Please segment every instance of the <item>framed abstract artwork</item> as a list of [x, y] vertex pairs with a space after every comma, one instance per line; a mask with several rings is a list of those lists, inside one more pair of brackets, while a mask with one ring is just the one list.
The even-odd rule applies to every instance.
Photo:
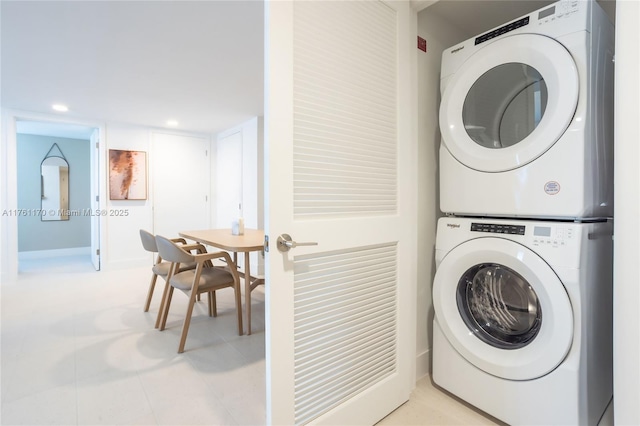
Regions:
[[146, 151], [113, 150], [109, 149], [109, 194], [110, 200], [147, 200], [147, 174]]

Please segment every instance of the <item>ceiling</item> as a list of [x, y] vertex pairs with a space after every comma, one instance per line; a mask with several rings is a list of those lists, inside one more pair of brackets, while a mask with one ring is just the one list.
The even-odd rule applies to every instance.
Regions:
[[[168, 128], [166, 120], [175, 119], [179, 124], [171, 129], [210, 134], [230, 128], [252, 117], [263, 115], [264, 10], [262, 1], [4, 1], [0, 2], [1, 33], [1, 104], [3, 108], [62, 116], [67, 120], [127, 123], [157, 128]], [[65, 114], [51, 110], [53, 103], [66, 104], [70, 109]]]
[[[68, 121], [89, 120], [104, 123], [114, 122], [211, 134], [233, 127], [252, 117], [263, 115], [264, 65], [264, 4], [259, 0], [203, 1], [57, 1], [1, 0], [0, 4], [1, 68], [1, 107], [18, 110], [59, 115]], [[414, 7], [425, 13], [434, 13], [472, 36], [549, 4], [549, 0], [412, 0]], [[50, 126], [29, 122], [19, 122], [20, 132], [87, 139], [91, 129], [81, 126]], [[614, 0], [600, 0], [611, 17], [616, 9]], [[53, 103], [62, 103], [70, 108], [65, 114], [51, 110]], [[178, 127], [166, 126], [169, 119], [178, 121]]]

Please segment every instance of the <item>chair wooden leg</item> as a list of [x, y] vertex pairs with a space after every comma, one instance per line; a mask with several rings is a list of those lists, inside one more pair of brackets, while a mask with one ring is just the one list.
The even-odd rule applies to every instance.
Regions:
[[235, 296], [236, 302], [236, 306], [238, 321], [238, 327], [239, 335], [243, 335], [243, 329], [242, 318], [243, 314], [242, 309], [241, 292], [239, 286], [235, 286], [234, 289]]
[[217, 304], [216, 293], [217, 292], [213, 291], [209, 293], [210, 307], [210, 316], [215, 317], [217, 317]]
[[174, 288], [170, 286], [169, 287], [166, 302], [162, 318], [162, 321], [160, 327], [160, 331], [163, 331], [165, 328], [169, 310], [172, 297]]
[[156, 283], [157, 279], [157, 275], [155, 274], [154, 273], [151, 279], [150, 285], [144, 308], [144, 312], [148, 312], [152, 298]]
[[163, 317], [164, 312], [164, 308], [166, 304], [166, 299], [168, 295], [170, 285], [166, 282], [165, 285], [162, 296], [161, 301], [156, 320], [155, 324], [155, 328], [159, 328], [161, 322]]
[[196, 295], [192, 292], [190, 295], [188, 309], [184, 320], [182, 332], [178, 350], [178, 353], [183, 353], [189, 328], [192, 315], [193, 308], [196, 300]]

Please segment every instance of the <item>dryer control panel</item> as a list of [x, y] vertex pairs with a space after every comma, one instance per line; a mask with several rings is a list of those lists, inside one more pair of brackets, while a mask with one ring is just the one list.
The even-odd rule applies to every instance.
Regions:
[[538, 23], [541, 24], [552, 22], [557, 19], [566, 18], [575, 13], [579, 10], [579, 0], [563, 0], [547, 8], [540, 10], [537, 14]]
[[[596, 1], [570, 0], [561, 0], [529, 13], [504, 24], [486, 31], [444, 50], [442, 56], [441, 81], [446, 82], [449, 77], [459, 70], [468, 59], [479, 50], [499, 39], [520, 34], [539, 34], [556, 39], [569, 34], [584, 31], [590, 32], [595, 31], [602, 25], [611, 25], [608, 18]], [[446, 84], [443, 83], [442, 90]]]
[[475, 45], [477, 45], [502, 35], [520, 28], [529, 24], [530, 19], [528, 16], [521, 19], [512, 22], [475, 38]]

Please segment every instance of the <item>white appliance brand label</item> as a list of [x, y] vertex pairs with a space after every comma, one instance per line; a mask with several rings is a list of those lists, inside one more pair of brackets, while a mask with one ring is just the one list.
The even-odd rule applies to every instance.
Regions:
[[558, 182], [554, 181], [548, 181], [544, 186], [544, 191], [549, 195], [555, 195], [559, 193], [560, 191], [560, 185]]

